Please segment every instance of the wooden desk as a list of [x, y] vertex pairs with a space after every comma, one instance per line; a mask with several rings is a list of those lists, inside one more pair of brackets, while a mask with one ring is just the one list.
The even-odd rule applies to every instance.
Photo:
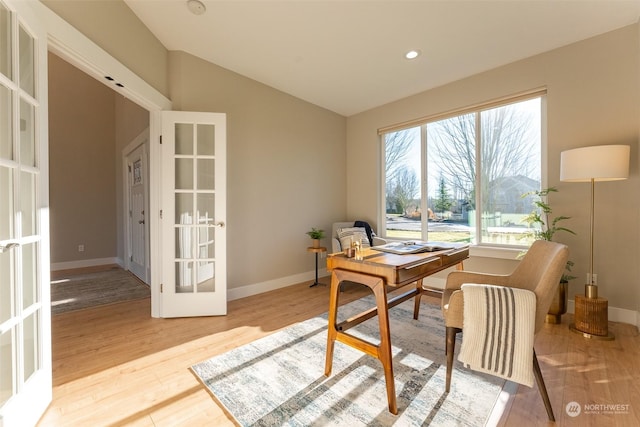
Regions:
[[[442, 270], [459, 264], [468, 257], [468, 245], [458, 249], [418, 254], [399, 255], [380, 252], [373, 249], [365, 249], [362, 261], [347, 257], [343, 254], [332, 254], [327, 257], [327, 268], [332, 271], [328, 320], [328, 333], [325, 366], [325, 376], [331, 375], [334, 346], [336, 340], [372, 356], [380, 360], [384, 369], [389, 411], [394, 414], [398, 413], [393, 372], [388, 310], [393, 307], [411, 298], [420, 296], [423, 278]], [[377, 306], [337, 324], [338, 301], [341, 281], [349, 281], [363, 284], [372, 289]], [[345, 332], [350, 328], [378, 315], [380, 332], [380, 344], [376, 345]], [[389, 300], [387, 298], [386, 285], [399, 288], [416, 283], [410, 290]]]

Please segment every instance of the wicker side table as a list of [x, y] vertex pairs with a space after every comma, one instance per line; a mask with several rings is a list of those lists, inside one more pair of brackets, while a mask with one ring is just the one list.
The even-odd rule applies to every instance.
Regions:
[[604, 298], [588, 298], [578, 293], [575, 297], [575, 305], [574, 324], [570, 325], [570, 329], [575, 332], [580, 333], [587, 338], [610, 340], [614, 339], [614, 334], [608, 331], [608, 300]]

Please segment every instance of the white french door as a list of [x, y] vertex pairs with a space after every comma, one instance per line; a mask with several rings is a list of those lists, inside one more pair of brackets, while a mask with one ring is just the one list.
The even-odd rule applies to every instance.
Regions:
[[161, 317], [177, 317], [225, 315], [227, 310], [226, 239], [226, 114], [167, 111], [162, 113], [161, 178], [161, 212], [162, 254]]
[[0, 0], [0, 426], [35, 425], [52, 399], [51, 336], [49, 276], [49, 250], [47, 112], [47, 37], [43, 26], [39, 22], [30, 2]]

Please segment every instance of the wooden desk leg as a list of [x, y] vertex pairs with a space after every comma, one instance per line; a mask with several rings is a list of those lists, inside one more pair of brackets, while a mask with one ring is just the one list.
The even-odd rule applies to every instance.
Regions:
[[[413, 318], [416, 320], [418, 319], [422, 293], [423, 293], [422, 284], [423, 286], [423, 279], [421, 279], [416, 282], [416, 286], [418, 291], [418, 293], [415, 298], [414, 309], [414, 314]], [[456, 265], [456, 270], [460, 271], [464, 270], [463, 266], [463, 262], [462, 261], [457, 264]]]
[[385, 287], [383, 281], [379, 281], [377, 286], [372, 287], [375, 296], [378, 312], [380, 335], [380, 341], [378, 357], [382, 364], [384, 369], [389, 411], [394, 415], [398, 414], [392, 359], [391, 343], [387, 299]]
[[419, 316], [419, 312], [421, 300], [422, 292], [423, 279], [419, 279], [416, 283], [417, 294], [416, 294], [414, 302], [414, 313], [413, 317], [416, 321], [417, 320]]
[[[392, 362], [392, 356], [387, 297], [384, 280], [378, 277], [344, 270], [334, 269], [332, 273], [328, 319], [327, 350], [325, 364], [325, 376], [331, 375], [334, 346], [336, 339], [354, 348], [364, 352], [376, 358], [381, 361], [385, 377], [389, 411], [395, 415], [398, 413]], [[380, 332], [380, 344], [376, 346], [369, 343], [358, 344], [357, 340], [346, 338], [344, 333], [336, 330], [339, 286], [342, 281], [349, 281], [363, 284], [372, 290], [375, 298]]]
[[337, 332], [336, 326], [337, 322], [337, 313], [338, 301], [340, 290], [340, 281], [337, 276], [335, 270], [334, 270], [331, 277], [329, 309], [328, 316], [328, 323], [327, 344], [325, 364], [325, 376], [331, 375], [335, 340], [336, 340]]

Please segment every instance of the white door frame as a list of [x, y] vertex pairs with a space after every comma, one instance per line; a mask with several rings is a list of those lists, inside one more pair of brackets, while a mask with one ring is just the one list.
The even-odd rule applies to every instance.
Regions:
[[[172, 110], [172, 102], [75, 28], [61, 18], [40, 2], [32, 2], [47, 28], [49, 50], [86, 73], [150, 112], [149, 176], [150, 180], [149, 207], [149, 240], [153, 240], [154, 244], [150, 246], [150, 267], [151, 317], [161, 317], [160, 294], [161, 273], [160, 264], [160, 237], [159, 218], [152, 213], [159, 213], [159, 190], [154, 183], [160, 182], [159, 168], [152, 166], [160, 163], [159, 143], [161, 128], [161, 110]], [[104, 76], [109, 76], [114, 80], [107, 80]]]
[[[149, 165], [148, 154], [149, 130], [148, 128], [143, 131], [126, 146], [122, 151], [123, 177], [122, 175], [124, 201], [123, 206], [123, 231], [124, 253], [124, 265], [126, 270], [131, 270], [131, 248], [129, 244], [132, 232], [130, 225], [131, 208], [131, 173], [129, 170], [129, 156], [138, 148], [143, 147], [143, 157], [142, 166], [144, 175], [142, 180], [144, 189], [144, 210], [147, 215], [149, 212]], [[148, 221], [145, 221], [144, 228], [145, 241], [144, 244], [144, 273], [142, 279], [145, 283], [149, 284], [150, 269], [149, 254], [149, 230]]]

